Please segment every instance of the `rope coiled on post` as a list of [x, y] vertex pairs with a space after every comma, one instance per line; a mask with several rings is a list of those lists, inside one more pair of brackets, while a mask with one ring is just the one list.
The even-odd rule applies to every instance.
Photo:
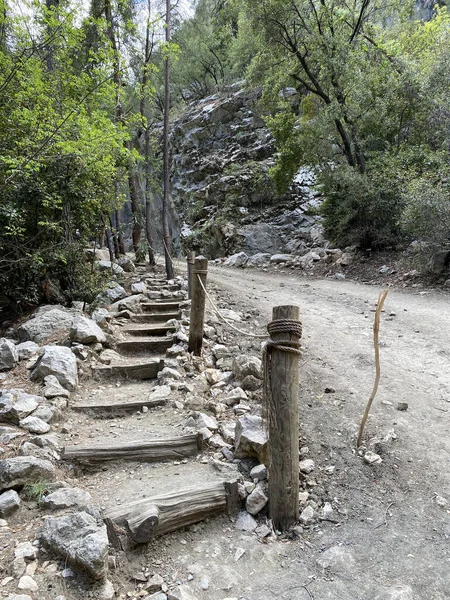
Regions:
[[262, 359], [263, 377], [263, 418], [268, 429], [271, 416], [277, 408], [273, 405], [271, 377], [272, 379], [272, 353], [273, 349], [301, 356], [300, 341], [302, 334], [302, 323], [298, 321], [286, 319], [278, 319], [269, 323], [267, 327], [270, 336], [274, 334], [287, 333], [298, 338], [294, 340], [284, 340], [274, 341], [271, 337], [264, 346]]

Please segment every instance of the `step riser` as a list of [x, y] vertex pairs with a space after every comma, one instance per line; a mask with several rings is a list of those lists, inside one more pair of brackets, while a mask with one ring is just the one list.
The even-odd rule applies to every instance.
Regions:
[[117, 376], [137, 380], [143, 380], [156, 379], [158, 372], [164, 368], [164, 360], [155, 360], [148, 363], [137, 365], [118, 365], [99, 367], [93, 367], [92, 370], [93, 374], [98, 377], [106, 377]]
[[122, 329], [123, 333], [133, 337], [140, 337], [163, 336], [167, 336], [168, 334], [175, 333], [175, 328], [171, 327], [166, 327], [163, 326], [159, 327], [151, 327], [139, 329], [130, 329], [132, 328]]
[[169, 312], [175, 312], [179, 310], [180, 303], [172, 303], [162, 302], [160, 303], [154, 302], [150, 303], [142, 303], [141, 306], [144, 312], [154, 314], [152, 313]]
[[174, 312], [172, 313], [147, 314], [141, 315], [135, 315], [131, 317], [131, 321], [135, 323], [164, 323], [172, 319], [181, 319], [181, 312]]
[[164, 353], [167, 349], [173, 345], [173, 339], [168, 340], [149, 341], [132, 340], [117, 343], [117, 349], [120, 353], [125, 354], [143, 353], [146, 354], [157, 354]]

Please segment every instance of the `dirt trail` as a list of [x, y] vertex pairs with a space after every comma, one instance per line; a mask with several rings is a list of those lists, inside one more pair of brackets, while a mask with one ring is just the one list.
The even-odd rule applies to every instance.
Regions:
[[[444, 293], [390, 291], [382, 318], [380, 338], [382, 370], [381, 384], [366, 430], [366, 437], [383, 437], [393, 430], [398, 438], [384, 445], [383, 464], [373, 467], [366, 465], [354, 454], [355, 436], [363, 410], [373, 384], [374, 370], [372, 339], [373, 310], [378, 296], [378, 288], [347, 282], [305, 279], [293, 276], [217, 268], [210, 268], [210, 280], [229, 293], [240, 308], [258, 308], [264, 324], [270, 320], [272, 305], [297, 303], [301, 306], [304, 333], [303, 346], [305, 352], [301, 374], [301, 435], [318, 467], [335, 466], [334, 472], [320, 485], [345, 515], [339, 526], [332, 527], [328, 524], [307, 536], [316, 552], [339, 544], [350, 550], [347, 559], [338, 560], [327, 577], [316, 566], [311, 575], [318, 578], [307, 588], [311, 596], [298, 590], [290, 595], [282, 583], [274, 595], [264, 594], [266, 598], [332, 598], [360, 599], [390, 598], [441, 599], [449, 597], [450, 581], [450, 503], [439, 507], [436, 495], [450, 500], [450, 483], [448, 474], [450, 410], [449, 332], [450, 328], [449, 295]], [[387, 588], [403, 584], [405, 595], [390, 595]], [[397, 411], [398, 401], [409, 403], [408, 412]], [[325, 387], [335, 388], [335, 393], [325, 394]], [[297, 578], [290, 568], [288, 579]], [[296, 553], [289, 547], [289, 557]], [[262, 597], [255, 593], [248, 598]]]

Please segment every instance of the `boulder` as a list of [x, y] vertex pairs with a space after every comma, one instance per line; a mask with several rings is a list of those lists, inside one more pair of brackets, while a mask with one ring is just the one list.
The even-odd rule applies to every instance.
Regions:
[[49, 432], [51, 428], [49, 424], [43, 420], [38, 417], [31, 415], [20, 421], [19, 424], [20, 427], [27, 430], [31, 433], [40, 434], [44, 434]]
[[14, 368], [19, 361], [19, 355], [15, 344], [10, 340], [6, 338], [0, 338], [0, 371], [6, 371]]
[[49, 550], [65, 557], [72, 566], [83, 569], [96, 580], [103, 579], [107, 573], [109, 544], [105, 525], [98, 525], [97, 520], [84, 511], [59, 517], [48, 517], [43, 524], [40, 534], [41, 543]]
[[289, 262], [293, 259], [292, 255], [288, 254], [275, 254], [270, 257], [270, 263], [274, 264], [278, 264], [282, 263]]
[[41, 506], [51, 510], [58, 510], [73, 507], [77, 507], [80, 509], [90, 506], [92, 502], [91, 495], [86, 491], [80, 488], [61, 488], [44, 497], [41, 501]]
[[12, 514], [19, 509], [21, 501], [19, 496], [15, 490], [8, 490], [0, 495], [0, 518], [6, 518]]
[[74, 316], [79, 312], [67, 309], [61, 306], [49, 306], [47, 307], [41, 307], [34, 315], [31, 319], [23, 323], [17, 330], [18, 336], [20, 341], [33, 341], [37, 343], [42, 343], [57, 330], [61, 330], [70, 329]]
[[262, 417], [255, 415], [243, 415], [237, 420], [235, 431], [235, 458], [246, 458], [253, 457], [258, 458], [261, 463], [267, 464], [267, 449], [268, 435], [264, 425]]
[[258, 379], [262, 379], [261, 366], [261, 360], [258, 358], [250, 355], [242, 354], [235, 357], [233, 361], [233, 365], [232, 369], [237, 380], [241, 381], [248, 376], [252, 376]]
[[54, 421], [58, 421], [62, 416], [60, 410], [55, 406], [45, 405], [41, 405], [34, 411], [32, 416], [38, 418], [46, 423], [50, 423]]
[[95, 321], [83, 316], [79, 316], [74, 319], [70, 331], [70, 337], [72, 341], [78, 342], [83, 344], [104, 343], [106, 340], [105, 334]]
[[134, 294], [145, 294], [147, 290], [146, 286], [144, 282], [136, 282], [131, 285], [131, 293]]
[[248, 258], [246, 265], [246, 267], [261, 267], [266, 265], [270, 262], [271, 256], [269, 253], [258, 253]]
[[25, 434], [23, 431], [14, 427], [0, 425], [0, 444], [7, 444], [11, 441], [19, 437], [23, 437]]
[[101, 306], [109, 305], [122, 299], [127, 297], [127, 292], [123, 287], [118, 284], [113, 282], [102, 292], [96, 297], [96, 303]]
[[431, 266], [433, 273], [439, 274], [443, 273], [449, 269], [450, 265], [450, 250], [443, 250], [436, 253], [433, 257]]
[[45, 398], [50, 399], [57, 397], [69, 398], [70, 392], [61, 386], [56, 376], [52, 375], [49, 375], [44, 378], [44, 384], [45, 386], [43, 392]]
[[30, 377], [32, 381], [42, 381], [49, 375], [54, 375], [62, 386], [70, 391], [74, 391], [78, 383], [77, 363], [76, 358], [71, 349], [66, 347], [49, 345], [44, 347], [43, 352], [34, 369]]
[[92, 313], [91, 317], [93, 321], [99, 325], [103, 325], [110, 321], [112, 317], [107, 309], [99, 307], [95, 309]]
[[246, 500], [246, 509], [251, 515], [255, 515], [259, 513], [268, 503], [268, 499], [261, 484], [258, 484], [255, 488], [249, 495]]
[[248, 255], [244, 252], [240, 252], [238, 253], [233, 255], [227, 258], [227, 259], [224, 264], [224, 266], [229, 267], [242, 267], [246, 265], [248, 259]]
[[242, 531], [251, 532], [255, 530], [258, 525], [256, 521], [251, 514], [246, 511], [241, 511], [238, 515], [236, 522], [236, 528]]
[[135, 266], [133, 262], [130, 258], [124, 256], [120, 258], [119, 258], [117, 262], [118, 265], [126, 272], [130, 273], [135, 271]]
[[0, 422], [6, 422], [18, 425], [20, 421], [36, 410], [43, 398], [39, 396], [30, 395], [20, 390], [5, 390], [0, 393]]
[[133, 295], [125, 298], [113, 303], [109, 308], [110, 313], [117, 313], [128, 310], [134, 313], [142, 313], [141, 302], [145, 300], [145, 296], [141, 294], [137, 295]]
[[38, 353], [40, 349], [39, 345], [34, 342], [30, 341], [19, 343], [16, 347], [17, 353], [18, 351], [19, 361], [26, 360], [31, 358]]
[[109, 260], [100, 260], [95, 263], [96, 268], [100, 270], [101, 271], [109, 271], [115, 275], [121, 275], [125, 272], [123, 268], [116, 263], [111, 263], [111, 261]]
[[0, 461], [0, 492], [5, 490], [22, 487], [28, 483], [35, 483], [42, 480], [45, 481], [53, 480], [55, 477], [55, 469], [53, 465], [50, 461], [30, 456], [20, 456], [1, 460]]

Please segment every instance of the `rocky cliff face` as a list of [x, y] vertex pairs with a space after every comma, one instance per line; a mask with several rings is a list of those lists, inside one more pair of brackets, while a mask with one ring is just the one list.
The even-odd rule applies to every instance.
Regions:
[[[175, 203], [184, 222], [181, 232], [181, 241], [185, 249], [194, 249], [213, 259], [243, 250], [249, 254], [261, 252], [300, 252], [310, 246], [323, 241], [320, 218], [313, 215], [319, 203], [317, 196], [310, 188], [314, 176], [305, 168], [297, 174], [288, 194], [279, 197], [268, 174], [274, 163], [275, 147], [270, 132], [265, 126], [258, 109], [259, 91], [247, 92], [238, 83], [222, 92], [189, 105], [183, 115], [173, 123], [171, 140], [173, 153], [173, 194]], [[284, 92], [294, 96], [293, 89]]]

